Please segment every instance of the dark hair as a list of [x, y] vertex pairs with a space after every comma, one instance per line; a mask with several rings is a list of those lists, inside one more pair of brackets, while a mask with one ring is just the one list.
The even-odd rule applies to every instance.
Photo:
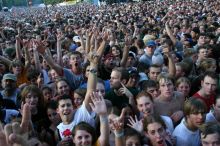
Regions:
[[209, 77], [213, 79], [218, 81], [219, 77], [218, 76], [215, 72], [211, 71], [207, 71], [203, 74], [202, 79], [202, 80], [206, 79], [204, 78], [208, 76]]
[[207, 113], [207, 107], [205, 103], [200, 99], [194, 98], [196, 97], [192, 97], [184, 103], [184, 106], [183, 111], [186, 119], [188, 115], [195, 113]]
[[74, 93], [78, 94], [79, 95], [84, 99], [85, 98], [86, 92], [87, 90], [83, 88], [79, 88], [75, 90], [74, 89]]
[[158, 87], [158, 83], [156, 81], [152, 80], [149, 79], [149, 80], [144, 81], [142, 85], [142, 90], [144, 91], [148, 89], [148, 88], [157, 87]]
[[144, 131], [147, 132], [148, 130], [148, 128], [147, 128], [149, 124], [157, 122], [155, 123], [157, 123], [161, 124], [164, 129], [166, 129], [166, 125], [161, 117], [157, 114], [153, 114], [153, 115], [146, 118], [145, 117], [143, 123], [144, 127]]
[[56, 110], [58, 106], [57, 101], [52, 100], [48, 102], [46, 106], [46, 110], [51, 109]]
[[84, 130], [89, 133], [92, 137], [92, 144], [94, 144], [96, 142], [97, 138], [97, 136], [95, 130], [92, 126], [85, 122], [80, 122], [80, 123], [76, 125], [72, 131], [72, 136], [74, 137], [78, 129], [79, 130]]
[[59, 96], [57, 100], [58, 105], [60, 104], [58, 103], [62, 100], [71, 100], [71, 102], [73, 102], [71, 96], [67, 95], [61, 95], [63, 96]]
[[141, 143], [141, 137], [140, 133], [135, 130], [136, 129], [130, 128], [125, 128], [124, 133], [125, 137], [125, 141], [130, 137], [136, 136], [137, 137], [139, 142]]
[[206, 138], [206, 136], [210, 134], [214, 134], [217, 133], [218, 135], [218, 140], [220, 143], [220, 127], [219, 123], [213, 122], [209, 122], [207, 123], [206, 123], [199, 127], [199, 128], [201, 132], [201, 139]]

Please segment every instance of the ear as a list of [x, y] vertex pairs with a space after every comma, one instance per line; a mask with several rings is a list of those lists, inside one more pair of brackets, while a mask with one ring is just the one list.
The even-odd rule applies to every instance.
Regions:
[[56, 111], [59, 115], [60, 114], [59, 109], [58, 107], [56, 110]]
[[201, 87], [203, 85], [204, 81], [205, 80], [201, 80]]
[[127, 81], [128, 80], [124, 79], [121, 81], [125, 86], [127, 82]]
[[149, 134], [145, 131], [144, 130], [144, 135], [147, 137], [149, 137]]

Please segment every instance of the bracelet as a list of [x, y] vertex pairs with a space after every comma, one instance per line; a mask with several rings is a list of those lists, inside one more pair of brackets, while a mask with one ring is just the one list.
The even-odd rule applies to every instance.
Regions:
[[124, 130], [123, 130], [119, 132], [116, 131], [114, 132], [116, 137], [119, 137], [117, 138], [124, 136]]
[[90, 69], [90, 73], [96, 74], [97, 72], [97, 70], [95, 69]]
[[103, 123], [108, 123], [108, 119], [107, 115], [105, 116], [100, 116], [100, 122]]

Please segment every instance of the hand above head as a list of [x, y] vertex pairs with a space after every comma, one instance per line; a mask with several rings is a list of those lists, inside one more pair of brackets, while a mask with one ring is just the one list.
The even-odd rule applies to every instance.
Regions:
[[98, 94], [94, 92], [90, 94], [91, 99], [92, 103], [89, 103], [92, 110], [99, 115], [106, 115], [107, 113], [107, 109], [105, 101], [102, 95], [98, 95]]
[[18, 122], [14, 122], [10, 124], [5, 125], [4, 130], [2, 126], [1, 124], [0, 126], [0, 145], [3, 146], [16, 146], [14, 145], [28, 146], [28, 134], [31, 121], [31, 117], [30, 108], [28, 104], [26, 104], [28, 103], [24, 104], [22, 112], [22, 120], [20, 126]]
[[136, 130], [141, 133], [143, 132], [143, 124], [142, 120], [138, 120], [136, 114], [135, 116], [135, 120], [134, 118], [130, 116], [129, 120], [128, 118], [129, 122], [127, 125], [132, 128]]

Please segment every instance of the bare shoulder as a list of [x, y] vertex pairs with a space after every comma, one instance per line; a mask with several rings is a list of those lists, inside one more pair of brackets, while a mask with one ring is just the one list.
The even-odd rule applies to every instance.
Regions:
[[179, 100], [184, 101], [185, 99], [183, 98], [185, 98], [183, 94], [183, 93], [176, 91], [174, 91], [174, 96]]

